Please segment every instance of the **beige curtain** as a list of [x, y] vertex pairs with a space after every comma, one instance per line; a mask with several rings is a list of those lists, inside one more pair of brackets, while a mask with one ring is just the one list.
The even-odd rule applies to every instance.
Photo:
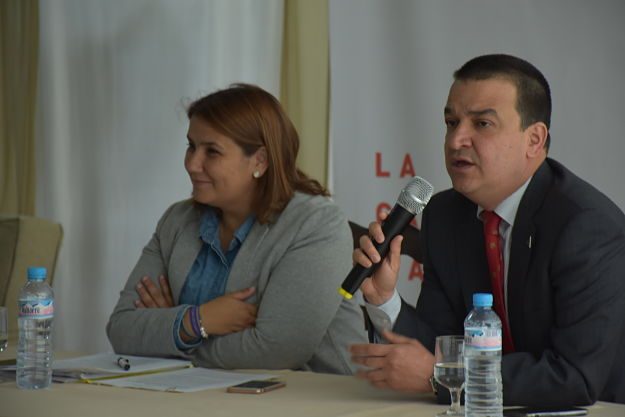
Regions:
[[34, 129], [35, 117], [38, 53], [38, 0], [0, 0], [0, 212], [30, 215], [34, 215], [35, 193]]
[[285, 15], [281, 84], [281, 101], [300, 134], [300, 150], [298, 160], [298, 166], [309, 175], [327, 186], [328, 158], [329, 73], [328, 6], [328, 0], [285, 0]]

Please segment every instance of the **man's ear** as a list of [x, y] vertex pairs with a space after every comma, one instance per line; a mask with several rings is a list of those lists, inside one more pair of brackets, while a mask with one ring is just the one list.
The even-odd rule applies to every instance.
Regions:
[[545, 146], [547, 137], [549, 133], [547, 126], [542, 122], [536, 122], [526, 128], [525, 132], [527, 136], [528, 145], [527, 152], [527, 156], [530, 158], [534, 158], [540, 155], [546, 151]]

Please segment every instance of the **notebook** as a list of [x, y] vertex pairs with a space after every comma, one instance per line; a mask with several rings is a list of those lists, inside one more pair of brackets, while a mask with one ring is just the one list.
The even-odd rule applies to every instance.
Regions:
[[[53, 361], [53, 379], [58, 382], [67, 382], [64, 380], [93, 380], [124, 377], [134, 375], [139, 375], [192, 367], [192, 363], [188, 360], [169, 358], [148, 357], [128, 355], [121, 355], [113, 353], [100, 353], [91, 355]], [[129, 365], [128, 369], [124, 369], [123, 365], [127, 363]]]

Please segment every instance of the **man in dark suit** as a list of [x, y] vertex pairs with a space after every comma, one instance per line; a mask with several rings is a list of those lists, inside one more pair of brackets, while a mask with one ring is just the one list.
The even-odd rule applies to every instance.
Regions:
[[[504, 404], [536, 406], [587, 405], [599, 400], [625, 403], [625, 216], [608, 198], [548, 156], [551, 104], [550, 89], [543, 75], [530, 63], [508, 55], [485, 55], [469, 61], [455, 73], [445, 110], [445, 162], [454, 187], [433, 197], [423, 214], [424, 280], [416, 309], [400, 299], [395, 288], [398, 274], [401, 235], [392, 241], [389, 255], [382, 260], [368, 237], [361, 238], [361, 248], [354, 251], [354, 261], [366, 266], [382, 262], [375, 274], [360, 287], [368, 303], [367, 309], [377, 330], [390, 344], [352, 345], [353, 361], [369, 367], [358, 374], [378, 387], [417, 392], [431, 391], [434, 340], [437, 335], [463, 333], [463, 320], [471, 309], [473, 292], [498, 292], [486, 255], [483, 226], [486, 215], [500, 218], [496, 226], [500, 236], [500, 254], [503, 264], [500, 316], [504, 325], [503, 388]], [[379, 223], [370, 224], [371, 237], [379, 242], [385, 240]]]

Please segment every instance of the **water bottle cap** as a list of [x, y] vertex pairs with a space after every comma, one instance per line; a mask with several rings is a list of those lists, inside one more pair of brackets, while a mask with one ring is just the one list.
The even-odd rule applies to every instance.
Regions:
[[492, 307], [493, 303], [493, 298], [492, 294], [488, 293], [475, 293], [473, 296], [473, 303], [474, 307]]
[[29, 267], [27, 270], [27, 274], [28, 280], [34, 280], [38, 281], [45, 280], [47, 275], [47, 271], [45, 267]]

